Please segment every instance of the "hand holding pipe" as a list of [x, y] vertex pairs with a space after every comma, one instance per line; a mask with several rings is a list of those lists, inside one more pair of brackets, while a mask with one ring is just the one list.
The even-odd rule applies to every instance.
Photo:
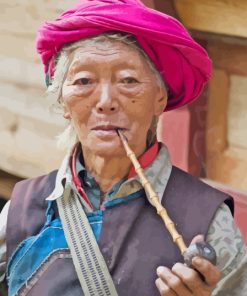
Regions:
[[126, 152], [132, 163], [135, 169], [135, 170], [139, 177], [142, 185], [149, 196], [151, 204], [156, 208], [158, 214], [164, 222], [166, 227], [173, 239], [174, 243], [176, 243], [180, 251], [184, 258], [185, 263], [188, 267], [192, 267], [192, 258], [196, 256], [202, 257], [210, 261], [211, 263], [216, 264], [216, 253], [212, 246], [205, 242], [199, 242], [189, 246], [188, 249], [181, 235], [177, 231], [174, 223], [169, 216], [166, 210], [162, 205], [157, 194], [154, 190], [148, 179], [146, 177], [141, 166], [136, 157], [134, 153], [129, 146], [128, 142], [126, 137], [120, 129], [118, 129], [117, 132], [121, 140]]

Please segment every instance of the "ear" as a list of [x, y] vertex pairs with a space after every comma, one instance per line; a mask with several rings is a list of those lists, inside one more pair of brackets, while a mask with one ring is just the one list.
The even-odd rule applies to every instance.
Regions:
[[154, 115], [159, 116], [163, 113], [163, 111], [165, 108], [167, 104], [168, 95], [166, 89], [162, 88], [161, 87], [155, 99], [154, 114]]

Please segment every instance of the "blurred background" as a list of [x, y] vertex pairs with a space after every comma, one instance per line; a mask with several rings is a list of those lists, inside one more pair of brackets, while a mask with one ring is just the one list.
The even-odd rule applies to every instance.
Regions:
[[[201, 96], [196, 102], [178, 110], [165, 113], [160, 121], [158, 131], [159, 137], [169, 148], [173, 162], [177, 166], [200, 178], [216, 187], [232, 194], [237, 202], [236, 213], [237, 222], [244, 225], [244, 215], [247, 211], [247, 0], [143, 0], [143, 2], [152, 8], [169, 14], [180, 20], [188, 29], [196, 40], [207, 49], [214, 64], [213, 77]], [[10, 197], [14, 184], [21, 179], [33, 177], [46, 173], [58, 167], [64, 153], [56, 148], [55, 136], [63, 129], [64, 125], [61, 114], [49, 113], [49, 103], [45, 97], [45, 78], [43, 72], [43, 67], [35, 50], [35, 38], [37, 29], [44, 20], [51, 20], [76, 1], [70, 0], [57, 1], [53, 0], [1, 0], [0, 20], [0, 34], [1, 38], [0, 57], [0, 187], [1, 204], [0, 209]], [[247, 234], [246, 226], [241, 226], [242, 231]]]

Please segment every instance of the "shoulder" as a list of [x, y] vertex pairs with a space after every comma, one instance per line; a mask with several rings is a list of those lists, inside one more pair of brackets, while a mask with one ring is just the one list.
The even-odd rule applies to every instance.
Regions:
[[51, 194], [55, 187], [56, 177], [57, 171], [53, 171], [45, 175], [41, 176], [30, 179], [27, 179], [17, 183], [15, 186], [11, 196], [11, 201], [9, 209], [8, 222], [8, 229], [11, 230], [11, 226], [16, 225], [16, 219], [20, 221], [25, 218], [26, 219], [31, 219], [30, 216], [41, 215], [40, 213], [45, 209], [47, 205], [46, 198]]
[[198, 204], [202, 203], [202, 205], [206, 206], [210, 206], [210, 204], [215, 204], [217, 208], [224, 202], [230, 209], [233, 215], [234, 209], [234, 205], [233, 198], [225, 193], [212, 187], [186, 172], [182, 170], [177, 167], [173, 166], [171, 174], [167, 186], [169, 189], [169, 191], [179, 194], [185, 202], [189, 197], [193, 197], [193, 201]]
[[26, 189], [24, 190], [29, 189], [29, 190], [33, 187], [35, 187], [37, 191], [37, 189], [46, 189], [44, 188], [48, 185], [54, 185], [57, 173], [57, 170], [55, 170], [45, 175], [40, 176], [33, 178], [23, 180], [17, 183], [16, 183], [14, 188], [13, 193], [15, 193], [21, 190]]
[[197, 178], [173, 166], [162, 200], [162, 204], [168, 209], [171, 217], [176, 223], [178, 230], [184, 235], [187, 244], [189, 244], [194, 236], [198, 234], [207, 235], [211, 223], [219, 207], [224, 203], [228, 203], [231, 209], [233, 210], [233, 201], [231, 197], [224, 193], [204, 183]]
[[[39, 196], [39, 200], [44, 200], [53, 190], [55, 185], [57, 170], [56, 170], [44, 175], [29, 179], [24, 180], [17, 183], [16, 184], [14, 188], [12, 193], [11, 200], [13, 200], [18, 203], [23, 202], [23, 199], [28, 200], [26, 199], [31, 199], [37, 196]], [[22, 196], [22, 198], [19, 197]]]
[[203, 194], [206, 192], [209, 193], [213, 194], [217, 194], [227, 196], [226, 194], [214, 188], [203, 182], [196, 177], [186, 172], [175, 166], [174, 167], [173, 165], [171, 174], [170, 179], [169, 181], [174, 185], [179, 182], [180, 187], [182, 187], [182, 189], [186, 191], [199, 192]]

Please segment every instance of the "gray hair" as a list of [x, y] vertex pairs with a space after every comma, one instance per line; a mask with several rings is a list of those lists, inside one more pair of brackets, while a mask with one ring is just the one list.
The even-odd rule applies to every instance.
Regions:
[[[143, 50], [138, 43], [136, 39], [133, 35], [125, 33], [117, 32], [109, 32], [89, 38], [80, 40], [72, 43], [66, 44], [61, 50], [55, 61], [55, 68], [54, 75], [53, 79], [46, 92], [46, 94], [49, 100], [52, 101], [52, 110], [61, 113], [62, 111], [61, 101], [62, 99], [62, 87], [66, 77], [69, 68], [70, 60], [69, 58], [71, 53], [77, 48], [90, 45], [94, 45], [99, 42], [110, 41], [119, 41], [133, 48], [139, 52], [145, 59], [151, 70], [155, 75], [159, 86], [167, 91], [166, 85], [161, 75], [153, 63], [148, 56]], [[79, 140], [76, 133], [73, 125], [73, 121], [71, 120], [65, 129], [61, 134], [57, 136], [57, 144], [60, 149], [70, 150]], [[147, 146], [149, 147], [153, 142], [156, 136], [157, 125], [158, 121], [158, 117], [154, 117], [147, 135]]]

